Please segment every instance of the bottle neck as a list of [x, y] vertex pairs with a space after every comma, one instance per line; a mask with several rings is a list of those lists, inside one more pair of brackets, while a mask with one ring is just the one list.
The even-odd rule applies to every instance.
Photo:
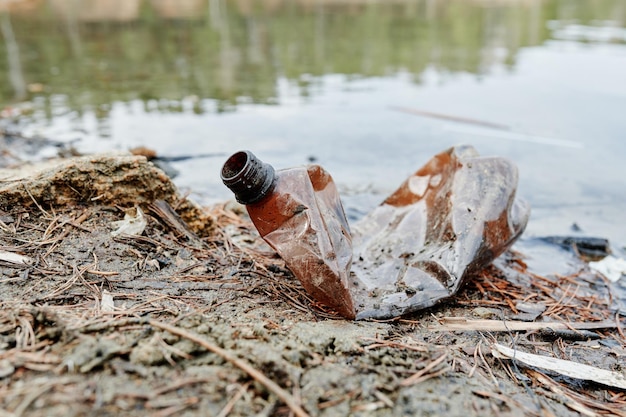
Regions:
[[221, 171], [221, 178], [223, 182], [235, 195], [237, 201], [243, 204], [252, 204], [259, 201], [269, 194], [273, 189], [275, 181], [275, 173], [274, 169], [271, 165], [264, 163], [259, 159], [250, 151], [241, 151], [232, 155], [225, 163]]

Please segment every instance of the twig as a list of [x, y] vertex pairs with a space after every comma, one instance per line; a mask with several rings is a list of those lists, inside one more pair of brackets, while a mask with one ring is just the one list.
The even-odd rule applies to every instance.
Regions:
[[209, 351], [216, 354], [245, 372], [252, 378], [266, 387], [271, 392], [284, 402], [295, 415], [299, 417], [308, 417], [308, 413], [298, 405], [295, 399], [288, 393], [262, 373], [254, 368], [246, 362], [234, 356], [233, 354], [210, 343], [201, 337], [185, 330], [154, 320], [148, 320], [147, 323], [152, 326], [187, 339], [203, 347]]
[[149, 324], [149, 325], [187, 339], [201, 346], [242, 370], [255, 380], [263, 385], [287, 405], [296, 417], [309, 417], [308, 413], [298, 405], [297, 401], [288, 393], [262, 373], [243, 360], [236, 357], [231, 353], [212, 344], [200, 336], [177, 327], [152, 319], [123, 319], [121, 320], [95, 324], [84, 327], [79, 330], [86, 331], [99, 331], [107, 328], [120, 327], [132, 324]]
[[[433, 369], [447, 358], [448, 354], [447, 352], [438, 358], [430, 363], [424, 368], [413, 375], [407, 378], [400, 383], [401, 386], [409, 386], [421, 381], [420, 380], [426, 373]], [[445, 371], [450, 370], [447, 368], [436, 373], [438, 374], [432, 376], [437, 376]]]
[[481, 349], [481, 345], [479, 343], [478, 348], [478, 353], [486, 368], [488, 372], [491, 377], [493, 383], [496, 388], [500, 388], [499, 387], [497, 380], [494, 375], [491, 368], [485, 359]]
[[241, 398], [248, 388], [250, 383], [248, 383], [241, 386], [240, 388], [235, 394], [228, 402], [222, 410], [215, 417], [226, 417], [229, 415], [237, 401]]
[[427, 352], [430, 350], [424, 346], [414, 345], [398, 342], [388, 340], [384, 340], [377, 338], [363, 337], [361, 340], [377, 342], [372, 344], [365, 347], [365, 350], [369, 350], [381, 347], [400, 348], [420, 352]]
[[34, 390], [24, 398], [20, 404], [13, 413], [13, 416], [18, 417], [22, 416], [28, 408], [36, 399], [50, 390], [61, 385], [64, 385], [73, 381], [72, 379], [66, 378], [65, 379], [52, 381], [44, 384]]
[[417, 109], [395, 106], [391, 106], [391, 109], [397, 111], [427, 117], [449, 121], [486, 127], [501, 130], [510, 130], [509, 126], [481, 120], [457, 116], [431, 112]]
[[91, 265], [79, 269], [75, 265], [74, 268], [73, 275], [66, 283], [61, 285], [55, 290], [51, 293], [43, 297], [42, 300], [46, 300], [51, 299], [60, 294], [64, 292], [70, 288], [75, 284], [78, 279], [82, 278], [83, 274], [92, 267]]
[[619, 316], [620, 316], [619, 312], [620, 311], [616, 312], [615, 317], [616, 327], [618, 332], [622, 339], [622, 340], [626, 342], [626, 337], [622, 329]]
[[426, 374], [412, 381], [412, 384], [418, 384], [430, 379], [440, 376], [452, 370], [453, 368], [452, 366], [448, 366], [436, 372], [432, 373]]
[[36, 200], [26, 185], [27, 184], [22, 184], [25, 190], [34, 203], [43, 214], [45, 218], [50, 218], [50, 216], [42, 207]]
[[619, 372], [606, 370], [580, 363], [561, 359], [533, 354], [512, 349], [497, 343], [493, 345], [492, 354], [496, 357], [514, 358], [521, 363], [529, 366], [546, 369], [573, 378], [595, 381], [594, 382], [622, 389], [626, 389], [626, 377]]
[[157, 200], [148, 206], [154, 215], [158, 216], [160, 220], [177, 233], [184, 236], [192, 243], [201, 248], [207, 245], [193, 232], [192, 232], [184, 221], [165, 200]]
[[534, 370], [529, 370], [528, 374], [544, 385], [548, 386], [551, 391], [560, 397], [559, 400], [567, 407], [587, 417], [596, 417], [598, 414], [588, 408], [570, 396], [554, 381], [543, 374]]
[[[38, 245], [45, 245], [61, 241], [69, 235], [71, 228], [68, 227], [57, 237], [44, 240], [40, 242], [32, 242]], [[91, 210], [85, 210], [77, 219], [72, 222], [77, 224], [70, 224], [73, 226], [79, 225], [83, 223], [91, 214]], [[49, 250], [44, 257], [49, 255], [53, 250]], [[66, 224], [63, 224], [59, 226], [60, 228]], [[43, 235], [46, 236], [46, 234]]]
[[199, 399], [195, 397], [191, 397], [184, 400], [182, 404], [176, 405], [171, 406], [153, 414], [152, 413], [153, 417], [168, 417], [172, 415], [177, 414], [189, 407], [198, 403]]
[[619, 320], [615, 321], [585, 322], [573, 323], [551, 322], [544, 322], [540, 323], [536, 322], [507, 321], [505, 324], [500, 320], [476, 319], [476, 320], [459, 317], [444, 317], [440, 319], [442, 326], [432, 326], [427, 330], [434, 331], [488, 331], [495, 332], [524, 331], [548, 329], [557, 330], [581, 330], [608, 329], [618, 327]]
[[66, 328], [69, 331], [78, 331], [82, 333], [102, 332], [102, 331], [113, 328], [117, 328], [142, 324], [145, 324], [145, 319], [132, 317], [134, 318], [130, 318], [120, 319], [113, 321], [109, 320], [102, 322], [99, 318], [97, 322], [93, 322], [84, 324], [84, 323], [79, 326]]
[[472, 377], [478, 366], [478, 345], [477, 345], [474, 350], [474, 356], [473, 354], [474, 360], [474, 364], [470, 371], [468, 375], [469, 378], [473, 378]]
[[506, 404], [512, 408], [519, 408], [523, 410], [529, 414], [527, 415], [539, 415], [535, 412], [534, 412], [512, 398], [508, 396], [500, 394], [488, 392], [489, 391], [473, 391], [474, 394], [484, 398], [491, 398], [496, 399]]

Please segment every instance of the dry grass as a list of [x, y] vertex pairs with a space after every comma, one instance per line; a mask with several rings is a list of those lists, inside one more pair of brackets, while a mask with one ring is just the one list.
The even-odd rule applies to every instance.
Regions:
[[[269, 369], [259, 359], [245, 357], [227, 340], [216, 339], [214, 332], [202, 333], [196, 319], [221, 321], [243, 328], [232, 333], [242, 341], [263, 341], [265, 331], [284, 336], [283, 316], [293, 317], [295, 321], [315, 322], [337, 317], [313, 301], [276, 256], [260, 242], [250, 223], [235, 211], [219, 206], [209, 212], [217, 226], [212, 236], [200, 239], [165, 208], [156, 206], [151, 210], [148, 227], [143, 236], [110, 238], [108, 224], [121, 216], [122, 211], [104, 207], [77, 207], [61, 210], [39, 208], [0, 214], [0, 249], [33, 258], [33, 264], [0, 263], [0, 409], [0, 415], [20, 416], [35, 410], [34, 415], [66, 415], [63, 406], [77, 389], [87, 393], [74, 401], [86, 412], [103, 403], [115, 414], [141, 407], [147, 414], [165, 416], [187, 411], [201, 412], [211, 387], [221, 387], [215, 415], [243, 415], [251, 411], [282, 415], [314, 415], [349, 402], [353, 414], [393, 409], [404, 389], [449, 378], [464, 378], [483, 388], [470, 388], [475, 414], [515, 410], [530, 415], [546, 415], [557, 412], [560, 403], [580, 414], [625, 416], [626, 394], [618, 390], [586, 384], [574, 389], [568, 379], [531, 370], [488, 356], [489, 345], [498, 339], [535, 352], [572, 360], [585, 360], [619, 364], [626, 344], [623, 319], [615, 314], [609, 289], [601, 278], [584, 271], [568, 276], [545, 277], [528, 272], [520, 254], [508, 253], [505, 259], [479, 273], [448, 305], [413, 316], [389, 321], [390, 334], [356, 340], [361, 347], [349, 363], [386, 376], [371, 393], [348, 387], [322, 395], [315, 409], [306, 405], [298, 380], [284, 369]], [[522, 313], [519, 306], [530, 303], [546, 306], [538, 321], [565, 323], [615, 321], [613, 328], [593, 330], [594, 337], [605, 344], [581, 345], [567, 333], [547, 335], [539, 331], [494, 333], [484, 332], [432, 332], [428, 328], [439, 321], [437, 315], [471, 317], [478, 307], [486, 307], [500, 318], [511, 319]], [[117, 393], [112, 400], [103, 400], [89, 390], [94, 383], [91, 376], [127, 374], [130, 382], [141, 376], [151, 384], [142, 392]], [[148, 341], [160, 352], [172, 378], [166, 383], [148, 378], [152, 368], [135, 365], [127, 359]], [[185, 374], [183, 363], [194, 363], [209, 351], [240, 371], [220, 379]], [[339, 361], [341, 357], [311, 349], [299, 372]], [[245, 323], [241, 317], [227, 315], [242, 305], [249, 309], [262, 307], [276, 313], [257, 317], [259, 323]], [[372, 365], [382, 353], [407, 366]], [[93, 340], [98, 354], [80, 359], [81, 346]], [[103, 301], [106, 293], [114, 298], [113, 306]], [[183, 339], [194, 343], [192, 348], [178, 343]], [[611, 355], [612, 361], [605, 362], [601, 355]], [[508, 395], [517, 388], [516, 398]], [[254, 330], [245, 333], [247, 324]]]

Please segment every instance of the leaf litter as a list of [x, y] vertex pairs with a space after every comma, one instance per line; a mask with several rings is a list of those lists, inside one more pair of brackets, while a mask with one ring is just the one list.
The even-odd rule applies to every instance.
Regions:
[[[203, 215], [214, 224], [208, 230], [181, 217], [179, 197], [139, 200], [146, 224], [142, 234], [111, 235], [113, 223], [122, 219], [130, 207], [83, 200], [66, 204], [43, 204], [33, 195], [34, 204], [14, 205], [1, 216], [0, 249], [28, 262], [0, 259], [0, 416], [135, 415], [303, 416], [366, 415], [385, 416], [420, 415], [626, 415], [626, 393], [622, 389], [572, 378], [487, 354], [497, 344], [533, 354], [565, 360], [624, 374], [626, 359], [624, 320], [614, 306], [610, 289], [603, 277], [583, 266], [573, 274], [543, 276], [527, 270], [522, 254], [510, 251], [472, 279], [458, 295], [445, 304], [391, 321], [345, 321], [310, 298], [283, 263], [261, 240], [239, 206], [230, 203], [203, 209]], [[541, 306], [528, 322], [528, 304]]]

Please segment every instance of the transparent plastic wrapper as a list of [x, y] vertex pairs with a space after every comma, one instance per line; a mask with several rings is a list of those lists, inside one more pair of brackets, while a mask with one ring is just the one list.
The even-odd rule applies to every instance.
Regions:
[[279, 254], [312, 297], [350, 319], [391, 318], [429, 307], [455, 294], [469, 275], [483, 268], [510, 246], [525, 228], [530, 211], [526, 203], [515, 198], [517, 183], [517, 169], [509, 160], [497, 157], [480, 157], [471, 146], [453, 147], [437, 155], [401, 185], [399, 189], [355, 225], [351, 234], [337, 190], [329, 174], [317, 165], [276, 171], [247, 151], [236, 153], [228, 159], [222, 170], [222, 180], [235, 194], [238, 201], [245, 204], [252, 220], [260, 234]]
[[358, 319], [369, 318], [391, 318], [431, 306], [455, 294], [468, 277], [486, 266], [513, 244], [522, 233], [528, 221], [530, 209], [526, 202], [515, 197], [518, 180], [517, 168], [511, 161], [500, 157], [481, 157], [472, 146], [458, 146], [436, 155], [406, 181], [379, 206], [353, 226], [354, 261], [352, 265], [351, 288]]

